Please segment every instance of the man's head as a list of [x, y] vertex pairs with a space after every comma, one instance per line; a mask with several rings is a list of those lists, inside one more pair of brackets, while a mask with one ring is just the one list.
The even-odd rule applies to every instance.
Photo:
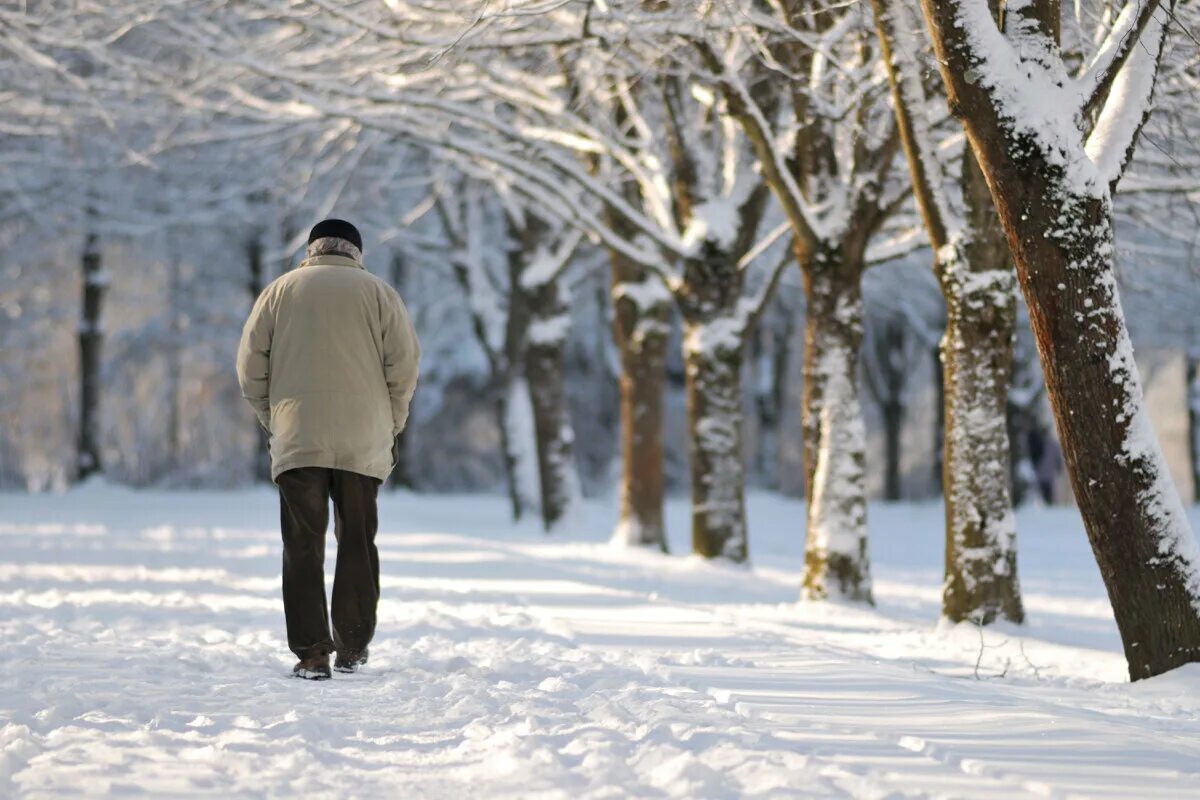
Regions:
[[326, 219], [314, 226], [309, 234], [306, 258], [312, 258], [323, 255], [339, 255], [362, 262], [362, 239], [356, 227], [347, 221], [336, 219]]

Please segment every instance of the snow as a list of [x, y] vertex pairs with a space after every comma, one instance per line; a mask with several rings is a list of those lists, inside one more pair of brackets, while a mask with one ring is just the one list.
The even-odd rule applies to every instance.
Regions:
[[570, 314], [565, 311], [562, 313], [536, 319], [529, 325], [527, 336], [528, 340], [531, 344], [544, 345], [550, 345], [565, 341], [570, 328]]
[[[1088, 156], [1096, 166], [1101, 180], [1111, 183], [1119, 178], [1125, 166], [1130, 146], [1142, 124], [1153, 94], [1163, 36], [1162, 15], [1154, 14], [1142, 35], [1140, 44], [1131, 51], [1128, 60], [1114, 80], [1110, 94], [1087, 141], [1085, 149]], [[1129, 3], [1126, 10], [1133, 8], [1134, 4]]]
[[[794, 522], [805, 517], [802, 503], [752, 494], [753, 569], [609, 547], [615, 503], [588, 503], [585, 520], [569, 539], [546, 540], [535, 520], [510, 528], [504, 497], [383, 495], [381, 507], [382, 604], [370, 664], [360, 673], [316, 684], [292, 679], [283, 636], [277, 498], [267, 489], [222, 493], [138, 492], [91, 483], [63, 495], [0, 495], [0, 626], [9, 654], [0, 683], [0, 795], [299, 796], [586, 798], [613, 797], [872, 797], [1193, 796], [1200, 776], [1200, 664], [1130, 686], [1111, 612], [1076, 512], [1064, 508], [1023, 510], [1022, 580], [1031, 623], [1024, 629], [939, 625], [942, 511], [939, 503], [871, 507], [875, 609], [834, 603], [796, 603], [804, 555]], [[667, 506], [673, 551], [687, 552], [689, 506], [680, 498]]]
[[694, 256], [699, 255], [705, 242], [711, 242], [719, 251], [729, 251], [736, 242], [740, 217], [737, 206], [741, 197], [716, 197], [699, 204], [694, 208], [682, 238], [682, 244], [686, 252]]
[[1019, 132], [1030, 136], [1037, 144], [1041, 155], [1064, 169], [1065, 179], [1075, 193], [1088, 196], [1106, 192], [1108, 183], [1099, 180], [1095, 166], [1082, 151], [1077, 115], [1085, 100], [1080, 86], [1070, 79], [1052, 43], [1033, 30], [1033, 24], [1010, 7], [1007, 17], [1010, 31], [1000, 33], [987, 0], [964, 0], [956, 4], [959, 24], [966, 34], [973, 54], [979, 58], [978, 67], [965, 77], [968, 82], [978, 82], [990, 91], [1000, 113]]

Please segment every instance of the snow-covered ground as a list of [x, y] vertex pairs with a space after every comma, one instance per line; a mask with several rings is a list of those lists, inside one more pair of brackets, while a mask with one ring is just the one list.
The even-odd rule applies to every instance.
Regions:
[[[510, 526], [500, 497], [385, 497], [379, 541], [384, 575], [379, 631], [365, 672], [320, 683], [293, 680], [283, 636], [276, 499], [267, 489], [234, 493], [145, 493], [92, 484], [64, 495], [0, 495], [0, 629], [8, 661], [0, 672], [0, 797], [98, 794], [308, 797], [767, 797], [1196, 796], [1200, 791], [1200, 667], [1128, 685], [1111, 612], [1074, 511], [1036, 508], [1018, 514], [1022, 578], [1030, 622], [1025, 630], [938, 627], [942, 512], [938, 504], [871, 507], [877, 610], [797, 602], [803, 531], [803, 506], [771, 496], [755, 496], [750, 504], [752, 569], [618, 550], [604, 544], [613, 521], [607, 504], [591, 504], [576, 534], [548, 540], [531, 526]], [[674, 501], [669, 509], [674, 550], [687, 552], [686, 506]]]

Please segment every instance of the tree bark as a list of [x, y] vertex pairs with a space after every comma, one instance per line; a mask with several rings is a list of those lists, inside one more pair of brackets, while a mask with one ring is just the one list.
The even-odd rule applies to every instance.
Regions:
[[970, 271], [970, 264], [981, 263], [964, 253], [961, 259], [945, 258], [940, 269], [948, 313], [942, 347], [945, 393], [944, 499], [946, 526], [945, 573], [943, 615], [954, 622], [969, 620], [985, 625], [1000, 617], [1018, 623], [1024, 619], [1016, 568], [1015, 525], [1008, 488], [1009, 446], [1005, 412], [1012, 348], [1012, 326], [1015, 318], [1012, 274], [1006, 269]]
[[525, 373], [532, 405], [543, 527], [548, 532], [554, 531], [569, 515], [580, 499], [580, 491], [572, 447], [574, 436], [569, 414], [564, 377], [564, 351], [569, 323], [569, 314], [562, 289], [557, 281], [551, 281], [536, 287], [525, 287], [531, 318], [525, 362]]
[[1192, 481], [1192, 503], [1200, 503], [1200, 354], [1189, 352], [1185, 355], [1186, 361], [1186, 398], [1188, 414], [1188, 424], [1190, 469]]
[[167, 468], [172, 471], [178, 469], [183, 462], [182, 447], [183, 363], [183, 333], [184, 327], [182, 303], [182, 264], [177, 254], [173, 253], [169, 267], [168, 291], [169, 337], [167, 356], [167, 401], [169, 405], [167, 419], [167, 456], [165, 460]]
[[[246, 286], [251, 306], [255, 302], [265, 287], [266, 281], [265, 276], [264, 247], [261, 235], [256, 234], [249, 239], [246, 247], [248, 272]], [[253, 465], [255, 479], [262, 483], [271, 483], [271, 470], [269, 446], [269, 434], [257, 421], [255, 425], [257, 442]]]
[[967, 219], [962, 235], [939, 252], [938, 274], [947, 306], [947, 327], [942, 343], [945, 393], [944, 497], [946, 521], [945, 582], [943, 596], [943, 615], [954, 622], [969, 620], [986, 625], [999, 617], [1019, 623], [1025, 620], [1017, 576], [1015, 523], [1006, 471], [1010, 460], [1006, 410], [1012, 367], [1016, 315], [1015, 276], [1004, 237], [982, 173], [970, 151], [963, 156], [961, 184]]
[[[409, 452], [411, 448], [411, 438], [410, 429], [406, 426], [398, 438], [396, 450], [397, 460], [390, 477], [392, 488], [416, 489], [415, 482], [409, 462]], [[397, 250], [392, 256], [390, 277], [393, 287], [403, 296], [407, 288], [407, 281], [408, 275], [407, 264], [401, 251]]]
[[808, 528], [802, 596], [811, 599], [834, 597], [872, 603], [866, 521], [865, 482], [865, 432], [859, 396], [858, 360], [862, 337], [861, 257], [846, 258], [841, 247], [825, 245], [810, 258], [801, 257], [807, 301], [804, 416], [805, 462], [808, 475]]
[[738, 340], [722, 341], [720, 330], [724, 321], [718, 318], [699, 321], [685, 319], [685, 358], [687, 403], [689, 417], [693, 552], [709, 558], [722, 557], [739, 563], [748, 557], [742, 445], [742, 406], [741, 383], [742, 349]]
[[1017, 623], [1024, 619], [1016, 576], [1015, 528], [1005, 471], [1009, 460], [1006, 412], [1015, 324], [1014, 280], [1005, 243], [985, 181], [971, 152], [964, 154], [959, 185], [966, 219], [952, 226], [947, 207], [939, 200], [947, 187], [935, 159], [924, 114], [924, 94], [912, 50], [899, 44], [894, 8], [883, 0], [875, 0], [877, 31], [883, 44], [895, 108], [917, 199], [935, 255], [935, 267], [947, 308], [938, 379], [943, 426], [942, 470], [946, 536], [943, 614], [950, 619], [989, 623], [999, 615]]
[[103, 272], [97, 234], [88, 233], [81, 260], [83, 288], [80, 325], [78, 333], [80, 360], [80, 405], [76, 467], [77, 480], [82, 480], [103, 470], [98, 437], [98, 428], [101, 382], [103, 332], [100, 321], [104, 295], [107, 288], [107, 278]]
[[957, 16], [959, 4], [922, 0], [953, 109], [961, 117], [1005, 229], [1028, 307], [1072, 485], [1120, 629], [1132, 680], [1149, 677], [1200, 658], [1200, 569], [1194, 541], [1177, 494], [1171, 486], [1162, 453], [1144, 409], [1141, 386], [1120, 304], [1114, 271], [1113, 210], [1108, 187], [1080, 183], [1064, 166], [1064, 156], [1001, 114], [981, 83], [965, 79], [980, 66]]
[[[708, 558], [721, 557], [740, 563], [748, 558], [742, 430], [744, 412], [741, 383], [745, 324], [736, 314], [742, 288], [736, 257], [707, 240], [698, 255], [683, 261], [683, 282], [675, 295], [684, 320], [683, 348], [689, 427], [693, 552]], [[751, 236], [753, 228], [741, 234]]]
[[618, 253], [612, 251], [610, 255], [612, 270], [613, 336], [620, 356], [621, 372], [619, 380], [620, 397], [622, 470], [620, 484], [620, 516], [612, 539], [622, 544], [668, 551], [663, 514], [665, 490], [663, 430], [663, 399], [668, 338], [669, 293], [657, 283], [659, 279]]
[[940, 344], [932, 348], [932, 353], [934, 365], [935, 422], [933, 432], [934, 436], [933, 449], [933, 467], [934, 485], [941, 491], [944, 478], [945, 407], [945, 396], [944, 369], [941, 356], [941, 349]]
[[884, 499], [893, 502], [902, 500], [901, 471], [901, 443], [904, 407], [900, 402], [889, 401], [882, 404], [881, 408], [883, 421], [885, 441], [885, 466]]

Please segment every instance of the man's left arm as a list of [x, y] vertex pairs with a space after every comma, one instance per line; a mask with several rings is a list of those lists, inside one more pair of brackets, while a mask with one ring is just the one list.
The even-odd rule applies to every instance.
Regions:
[[404, 428], [408, 417], [411, 400], [419, 376], [420, 346], [408, 312], [398, 293], [389, 287], [383, 303], [382, 325], [383, 347], [383, 369], [391, 403], [393, 424], [393, 437], [398, 436]]

